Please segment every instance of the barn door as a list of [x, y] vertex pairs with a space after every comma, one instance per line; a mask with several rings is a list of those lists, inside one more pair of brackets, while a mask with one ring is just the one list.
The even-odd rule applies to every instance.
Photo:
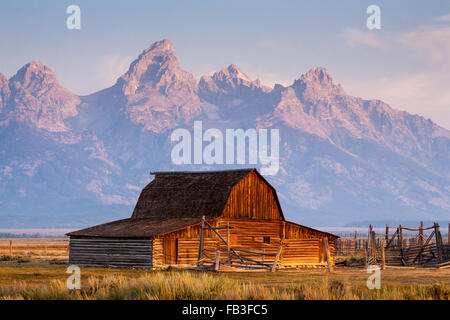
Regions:
[[163, 243], [164, 263], [167, 264], [177, 264], [178, 258], [178, 239], [164, 239]]
[[326, 255], [325, 248], [324, 244], [323, 239], [319, 239], [319, 258], [318, 256], [319, 263], [327, 262], [326, 261]]

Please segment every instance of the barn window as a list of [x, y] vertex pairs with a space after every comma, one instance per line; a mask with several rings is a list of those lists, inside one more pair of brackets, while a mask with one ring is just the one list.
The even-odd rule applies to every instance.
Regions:
[[270, 237], [266, 236], [267, 237], [263, 237], [263, 243], [270, 244]]

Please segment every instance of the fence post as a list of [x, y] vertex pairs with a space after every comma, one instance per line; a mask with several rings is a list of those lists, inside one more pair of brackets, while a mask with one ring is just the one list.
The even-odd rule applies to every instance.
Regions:
[[405, 267], [407, 265], [406, 260], [405, 262], [404, 251], [403, 234], [402, 225], [399, 225], [399, 233], [398, 235], [400, 244], [401, 256], [402, 263]]
[[424, 233], [424, 225], [423, 221], [420, 222], [419, 233], [419, 251], [420, 249], [419, 254], [419, 265], [422, 261], [422, 253], [423, 249]]
[[220, 261], [220, 250], [216, 250], [216, 254], [215, 261], [214, 269], [216, 272], [219, 271]]
[[274, 262], [271, 268], [271, 272], [274, 272], [276, 268], [277, 263], [278, 263], [279, 258], [281, 254], [282, 246], [279, 246], [277, 253], [275, 257]]
[[12, 255], [12, 254], [13, 250], [12, 252], [13, 245], [12, 244], [12, 240], [9, 241], [10, 251], [10, 255]]
[[229, 223], [227, 223], [226, 227], [227, 227], [226, 231], [228, 232], [226, 234], [227, 238], [227, 260], [228, 264], [231, 264], [230, 253], [230, 238]]
[[199, 266], [201, 258], [202, 258], [203, 248], [203, 240], [204, 226], [205, 216], [202, 216], [201, 227], [200, 236], [200, 240], [198, 253], [197, 266]]
[[435, 222], [434, 225], [436, 242], [438, 258], [439, 263], [443, 261], [443, 253], [442, 240], [441, 235], [439, 229], [439, 224]]
[[325, 238], [323, 238], [324, 247], [326, 255], [328, 270], [330, 272], [334, 271], [333, 270], [330, 255], [330, 253], [328, 239], [326, 236]]
[[384, 270], [386, 266], [385, 255], [385, 247], [384, 249], [385, 244], [383, 241], [381, 244], [382, 261], [382, 268], [380, 269]]
[[364, 240], [363, 244], [365, 257], [366, 265], [366, 267], [369, 263], [368, 256], [368, 240]]
[[375, 231], [373, 231], [371, 232], [372, 244], [372, 254], [373, 264], [376, 264], [377, 260], [377, 249], [376, 244]]
[[389, 240], [389, 226], [390, 225], [386, 224], [385, 238], [386, 244]]

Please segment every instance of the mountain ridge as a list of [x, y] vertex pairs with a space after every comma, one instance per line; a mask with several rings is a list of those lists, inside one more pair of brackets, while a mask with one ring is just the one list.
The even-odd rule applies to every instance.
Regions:
[[[379, 100], [368, 100], [346, 94], [341, 85], [336, 83], [324, 67], [311, 69], [287, 86], [276, 85], [271, 89], [257, 80], [253, 80], [234, 64], [196, 81], [192, 74], [181, 68], [172, 43], [167, 39], [152, 44], [141, 53], [114, 85], [86, 96], [77, 96], [61, 86], [51, 69], [39, 62], [29, 62], [9, 79], [0, 74], [0, 140], [2, 159], [0, 163], [0, 204], [10, 213], [4, 223], [19, 225], [30, 221], [30, 216], [51, 217], [53, 226], [83, 226], [103, 220], [111, 214], [115, 217], [127, 217], [141, 189], [149, 180], [146, 173], [157, 170], [201, 170], [235, 168], [237, 166], [175, 166], [170, 161], [170, 132], [179, 127], [191, 129], [194, 120], [202, 120], [206, 128], [276, 128], [280, 130], [280, 169], [277, 175], [269, 178], [280, 193], [280, 199], [293, 221], [318, 224], [325, 223], [344, 224], [350, 221], [366, 221], [372, 216], [390, 218], [395, 211], [396, 218], [440, 218], [448, 216], [450, 208], [450, 131], [420, 116], [397, 110]], [[59, 215], [55, 205], [66, 213]], [[55, 203], [47, 205], [41, 199]], [[70, 221], [75, 215], [78, 221]]]

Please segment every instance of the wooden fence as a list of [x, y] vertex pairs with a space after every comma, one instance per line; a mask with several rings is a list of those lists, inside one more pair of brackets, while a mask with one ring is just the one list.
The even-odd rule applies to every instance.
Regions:
[[[336, 243], [336, 256], [360, 255], [366, 257], [366, 265], [375, 264], [379, 263], [383, 266], [436, 266], [441, 267], [449, 265], [450, 255], [450, 240], [447, 236], [447, 241], [443, 241], [440, 230], [440, 226], [436, 223], [429, 227], [424, 227], [422, 221], [419, 227], [405, 227], [401, 225], [398, 227], [391, 227], [387, 225], [385, 233], [376, 233], [370, 224], [368, 235], [365, 239], [358, 239], [356, 235], [354, 239], [338, 239]], [[408, 237], [404, 236], [405, 231], [413, 234]]]
[[[211, 269], [218, 271], [224, 268], [230, 271], [229, 268], [256, 270], [258, 269], [275, 271], [281, 254], [281, 245], [278, 249], [277, 254], [269, 253], [236, 248], [231, 247], [230, 236], [230, 231], [231, 227], [227, 224], [227, 227], [212, 227], [203, 216], [201, 225], [199, 251], [198, 254], [197, 267], [200, 269]], [[225, 244], [226, 249], [221, 250], [205, 248], [203, 243], [204, 233], [207, 230], [212, 230], [219, 240]], [[226, 229], [226, 238], [224, 239], [217, 230], [221, 229]]]

